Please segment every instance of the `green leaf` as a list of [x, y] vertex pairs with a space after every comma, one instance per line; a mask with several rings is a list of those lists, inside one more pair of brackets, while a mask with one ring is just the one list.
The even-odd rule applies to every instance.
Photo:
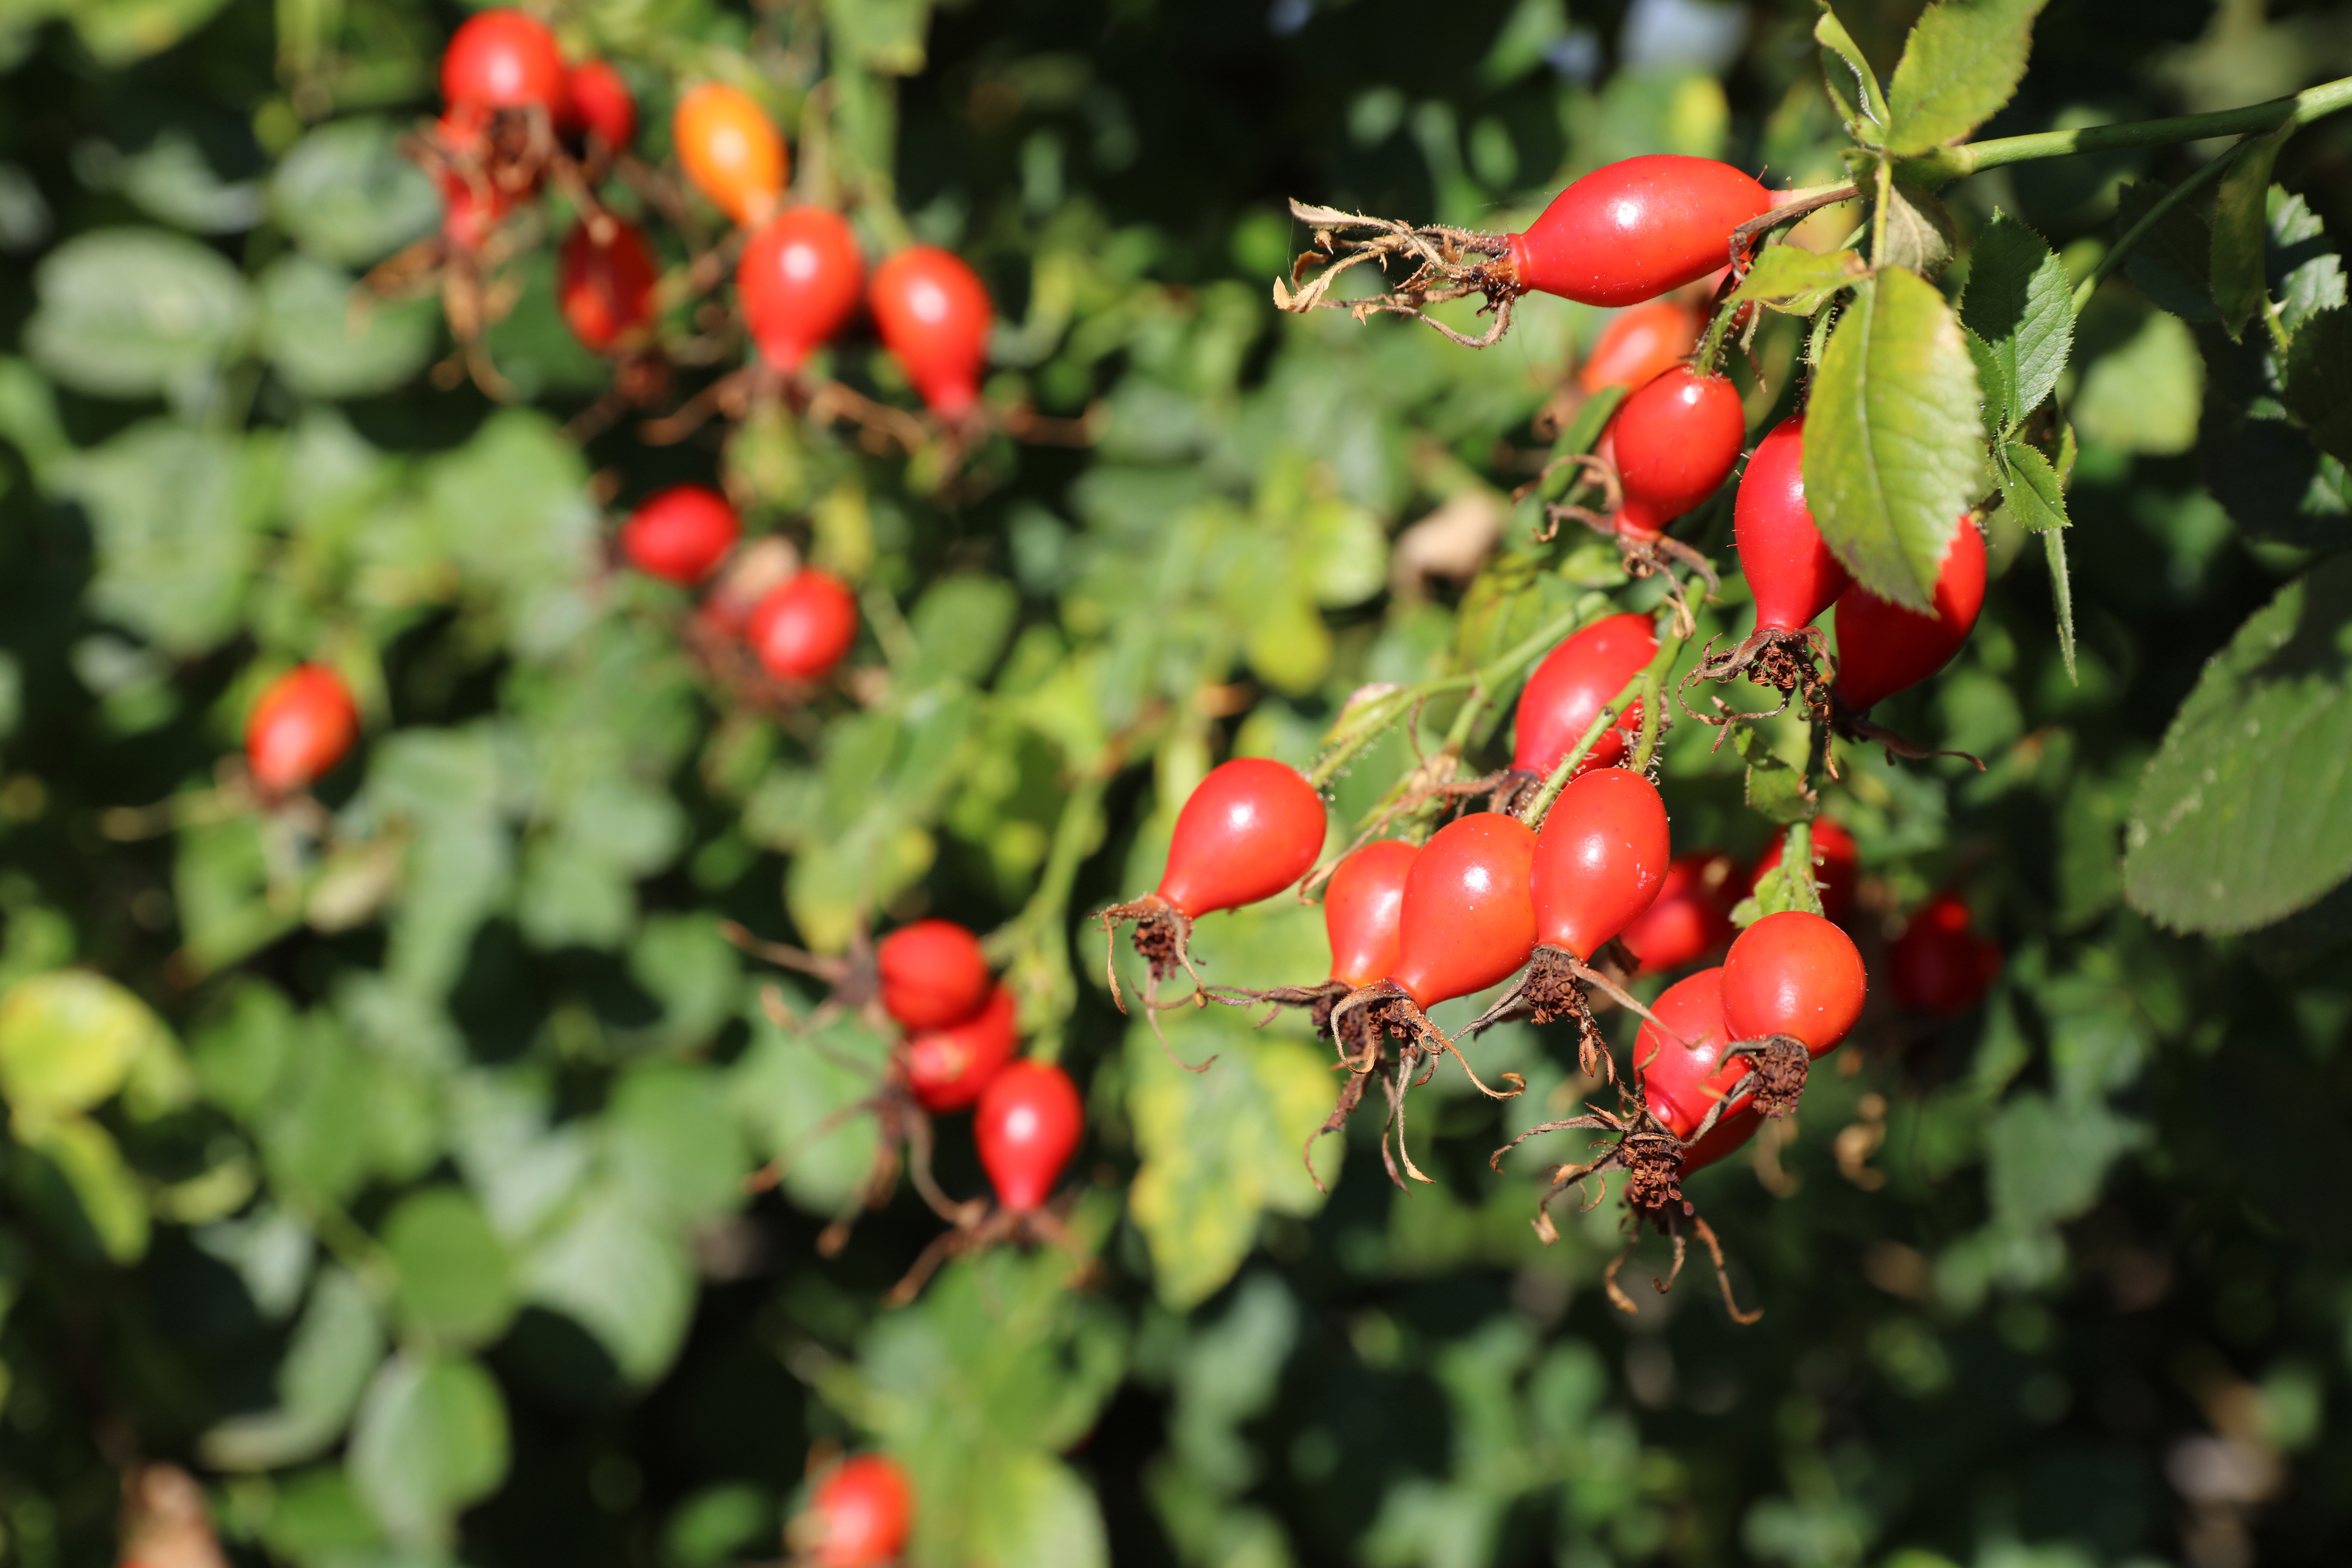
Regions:
[[194, 973], [210, 973], [235, 963], [295, 928], [300, 922], [299, 908], [274, 906], [268, 897], [268, 867], [261, 818], [256, 814], [186, 827], [178, 836], [173, 889], [184, 938], [184, 950]]
[[855, 1194], [871, 1169], [879, 1144], [876, 1121], [869, 1112], [853, 1110], [879, 1089], [888, 1055], [888, 1041], [852, 1014], [839, 1016], [823, 1026], [784, 1030], [756, 1006], [746, 1010], [752, 1041], [733, 1069], [730, 1096], [739, 1117], [751, 1131], [755, 1157], [790, 1156], [782, 1183], [786, 1195], [811, 1215], [829, 1218]]
[[2288, 352], [2284, 380], [2284, 399], [2290, 410], [2303, 422], [2314, 444], [2340, 461], [2352, 462], [2352, 309], [2338, 307], [2314, 316], [2297, 333]]
[[2324, 226], [2301, 197], [2273, 184], [2267, 194], [2268, 240], [2267, 270], [2281, 327], [2291, 335], [2300, 331], [2306, 322], [2320, 312], [2347, 304], [2347, 281], [2341, 258], [2327, 247]]
[[967, 1550], [975, 1568], [1025, 1568], [1032, 1564], [1054, 1563], [1058, 1568], [1106, 1568], [1110, 1560], [1107, 1532], [1093, 1488], [1055, 1458], [1033, 1451], [1017, 1451], [999, 1457], [971, 1519]]
[[1795, 817], [1789, 822], [1780, 858], [1759, 877], [1750, 893], [1733, 910], [1733, 921], [1744, 927], [1769, 914], [1783, 912], [1822, 913], [1809, 817]]
[[439, 333], [437, 303], [427, 298], [402, 302], [375, 300], [355, 290], [351, 278], [331, 267], [301, 255], [287, 255], [274, 263], [260, 278], [262, 346], [277, 371], [298, 394], [320, 398], [347, 398], [388, 391], [407, 381], [422, 368], [436, 346]]
[[2251, 139], [2236, 153], [2232, 164], [2221, 176], [2215, 196], [2210, 274], [2219, 321], [2233, 341], [2264, 304], [2267, 287], [2268, 194], [2271, 174], [2279, 150], [2296, 127], [2290, 121], [2270, 133]]
[[2012, 431], [2053, 393], [2071, 351], [2074, 322], [2070, 287], [2063, 268], [2040, 235], [1998, 209], [1972, 250], [1959, 320], [1988, 347], [1997, 378], [1985, 382], [1986, 403], [2000, 409], [2000, 430]]
[[2210, 660], [2141, 779], [2126, 834], [2126, 891], [2131, 905], [2170, 928], [2209, 934], [2235, 933], [2268, 924], [2312, 903], [2352, 873], [2352, 785], [2343, 763], [2352, 753], [2352, 559], [2338, 556], [2288, 584]]
[[396, 1273], [398, 1301], [404, 1324], [437, 1343], [461, 1347], [485, 1344], [496, 1339], [511, 1319], [518, 1304], [511, 1259], [473, 1196], [462, 1188], [440, 1184], [404, 1197], [383, 1226], [383, 1245]]
[[[1125, 1056], [1129, 1077], [1128, 1107], [1142, 1163], [1129, 1194], [1129, 1212], [1150, 1247], [1155, 1287], [1171, 1309], [1187, 1310], [1224, 1286], [1250, 1253], [1264, 1211], [1311, 1215], [1324, 1201], [1302, 1163], [1301, 1151], [1334, 1107], [1338, 1087], [1326, 1050], [1307, 1042], [1297, 1016], [1256, 1031], [1242, 1011], [1215, 1007], [1170, 1016], [1167, 1046], [1188, 1062], [1216, 1055], [1216, 1063], [1202, 1074], [1187, 1073], [1171, 1060], [1146, 1025], [1129, 1028]], [[1319, 1140], [1316, 1164], [1327, 1185], [1337, 1177], [1342, 1140]]]
[[1890, 268], [1857, 290], [1832, 333], [1814, 384], [1803, 454], [1803, 485], [1824, 538], [1864, 585], [1892, 602], [1924, 611], [1961, 516], [1974, 502], [1984, 474], [1977, 375], [1959, 325], [1940, 293], [1916, 274]]
[[1808, 784], [1804, 773], [1774, 753], [1762, 726], [1743, 723], [1735, 730], [1735, 747], [1747, 763], [1745, 795], [1748, 807], [1773, 821], [1784, 824], [1809, 822], [1814, 816], [1818, 799]]
[[824, 12], [830, 43], [868, 69], [889, 75], [910, 76], [922, 72], [925, 61], [925, 42], [932, 0], [825, 0]]
[[695, 1278], [683, 1231], [672, 1219], [650, 1210], [620, 1181], [596, 1182], [581, 1195], [565, 1221], [532, 1252], [524, 1266], [524, 1284], [529, 1300], [569, 1315], [597, 1339], [624, 1377], [639, 1385], [649, 1384], [668, 1369], [682, 1343], [695, 1306]]
[[[1884, 147], [1890, 115], [1879, 85], [1864, 54], [1826, 0], [1819, 0], [1821, 12], [1812, 35], [1822, 50], [1825, 88], [1850, 135], [1867, 147]], [[1853, 90], [1848, 90], [1844, 79], [1851, 75]]]
[[118, 984], [88, 971], [71, 970], [27, 978], [0, 995], [0, 1089], [19, 1119], [47, 1119], [74, 1115], [96, 1106], [121, 1089], [144, 1056], [175, 1050], [168, 1029], [142, 1001]]
[[1868, 266], [1858, 252], [1850, 249], [1819, 254], [1798, 246], [1783, 244], [1768, 247], [1759, 257], [1735, 292], [1734, 299], [1758, 301], [1773, 310], [1799, 315], [1811, 315], [1833, 295], [1843, 291], [1867, 274]]
[[1967, 134], [2009, 101], [2023, 74], [2032, 41], [2032, 27], [2044, 0], [1937, 0], [1915, 25], [1890, 83], [1888, 151], [1897, 157], [1920, 153]]
[[33, 1118], [20, 1113], [12, 1120], [11, 1131], [25, 1146], [46, 1157], [64, 1184], [104, 1254], [117, 1264], [135, 1263], [146, 1251], [150, 1232], [149, 1206], [140, 1179], [125, 1161], [113, 1137], [100, 1125], [79, 1115]]
[[743, 1201], [740, 1183], [749, 1163], [740, 1135], [730, 1116], [724, 1088], [715, 1075], [700, 1068], [656, 1061], [633, 1069], [616, 1082], [602, 1123], [612, 1174], [650, 1211], [686, 1223], [739, 1209]]
[[270, 1410], [235, 1416], [211, 1428], [201, 1440], [200, 1452], [206, 1465], [232, 1470], [274, 1469], [315, 1458], [341, 1436], [384, 1355], [383, 1329], [369, 1294], [352, 1274], [332, 1267], [320, 1272], [309, 1304], [280, 1363], [277, 1383], [278, 1405]]
[[457, 1510], [496, 1490], [509, 1468], [507, 1412], [496, 1381], [472, 1360], [404, 1352], [386, 1363], [368, 1390], [352, 1435], [345, 1466], [352, 1483], [385, 1532], [396, 1542], [414, 1546], [446, 1545], [452, 1540]]
[[43, 259], [34, 278], [40, 303], [25, 328], [25, 345], [31, 357], [59, 382], [81, 391], [107, 396], [141, 397], [167, 393], [182, 399], [199, 395], [245, 335], [251, 311], [249, 290], [244, 278], [213, 248], [187, 237], [155, 229], [127, 227], [93, 231], [69, 238]]
[[928, 590], [908, 618], [919, 657], [905, 677], [908, 690], [919, 690], [945, 679], [977, 683], [984, 679], [1001, 658], [1019, 615], [1018, 595], [1011, 584], [998, 578], [966, 574], [943, 579]]
[[74, 458], [62, 473], [62, 489], [80, 502], [90, 518], [99, 550], [99, 567], [89, 601], [98, 613], [173, 655], [210, 649], [235, 633], [278, 482], [277, 446], [268, 438], [196, 430], [158, 419], [143, 423]]
[[[2209, 269], [2212, 241], [2204, 222], [2186, 202], [2172, 206], [2135, 245], [2123, 262], [2126, 277], [2158, 307], [2193, 323], [2217, 320]], [[2116, 221], [2118, 236], [2133, 227], [2170, 189], [2154, 181], [2127, 182], [2118, 190]]]
[[305, 251], [325, 261], [345, 267], [366, 267], [436, 230], [443, 205], [431, 179], [396, 147], [399, 128], [385, 120], [358, 118], [334, 121], [313, 131], [289, 153], [273, 177], [270, 194], [273, 215]]
[[75, 0], [60, 9], [72, 22], [84, 45], [101, 64], [118, 68], [173, 47], [208, 21], [225, 4], [226, 0]]
[[2045, 533], [2069, 525], [2063, 490], [2057, 472], [2041, 450], [2024, 442], [2012, 440], [2005, 444], [2001, 453], [2010, 477], [2004, 487], [2004, 500], [2028, 532]]
[[2177, 317], [2151, 311], [2135, 335], [2120, 348], [2105, 354], [2091, 364], [2070, 407], [2070, 419], [2085, 438], [2127, 452], [2169, 455], [2188, 450], [2196, 441], [2203, 392], [2204, 368], [2190, 330]]

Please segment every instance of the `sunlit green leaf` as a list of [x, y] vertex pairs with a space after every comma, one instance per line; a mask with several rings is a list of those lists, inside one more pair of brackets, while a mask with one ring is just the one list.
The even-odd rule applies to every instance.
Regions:
[[1979, 237], [1971, 257], [1967, 288], [1960, 308], [1961, 322], [1989, 348], [1996, 377], [1983, 385], [1988, 404], [2000, 408], [2000, 429], [2013, 429], [2053, 391], [2073, 343], [2074, 318], [2071, 292], [2063, 268], [2041, 237], [2022, 224], [1999, 212]]
[[1917, 153], [1964, 136], [2009, 101], [2024, 72], [2033, 24], [2044, 0], [1937, 0], [1915, 25], [1890, 83], [1886, 100], [1893, 124], [1885, 145], [1897, 156]]
[[1831, 338], [1810, 404], [1803, 457], [1805, 492], [1823, 537], [1863, 584], [1896, 604], [1924, 608], [1961, 516], [1974, 502], [1984, 474], [1976, 370], [1958, 321], [1940, 294], [1914, 273], [1888, 268], [1856, 291]]
[[345, 1464], [352, 1483], [386, 1532], [397, 1541], [418, 1546], [448, 1542], [458, 1510], [496, 1489], [509, 1466], [509, 1428], [504, 1401], [495, 1380], [477, 1362], [426, 1353], [404, 1352], [386, 1362], [368, 1390], [354, 1428]]
[[69, 970], [24, 980], [0, 995], [0, 1089], [18, 1117], [51, 1118], [73, 1115], [100, 1104], [121, 1089], [144, 1055], [174, 1050], [167, 1027], [142, 1000], [116, 983], [85, 970]]
[[79, 235], [45, 257], [35, 278], [40, 306], [25, 327], [26, 348], [57, 379], [81, 391], [115, 397], [194, 394], [221, 367], [247, 333], [251, 309], [250, 289], [242, 276], [211, 247], [186, 237], [154, 229], [116, 228]]
[[1849, 249], [1820, 254], [1794, 245], [1779, 245], [1764, 249], [1739, 285], [1734, 298], [1757, 300], [1774, 310], [1799, 315], [1811, 315], [1833, 294], [1844, 290], [1867, 273], [1867, 265], [1859, 253]]
[[2214, 657], [2174, 720], [2138, 787], [2126, 841], [2126, 891], [2134, 907], [2175, 929], [2219, 934], [2263, 926], [2309, 904], [2352, 874], [2352, 797], [2340, 763], [2352, 752], [2352, 563], [2338, 557], [2290, 584]]

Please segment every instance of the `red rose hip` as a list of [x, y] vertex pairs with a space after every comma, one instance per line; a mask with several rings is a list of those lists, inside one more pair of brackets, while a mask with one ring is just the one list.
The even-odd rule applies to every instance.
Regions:
[[882, 939], [875, 950], [884, 1011], [910, 1031], [940, 1028], [971, 1017], [991, 996], [992, 976], [978, 938], [964, 927], [942, 919], [925, 919], [896, 930]]
[[1749, 1041], [1783, 1034], [1801, 1041], [1811, 1058], [1819, 1058], [1843, 1041], [1861, 1015], [1868, 984], [1862, 959], [1852, 940], [1828, 919], [1798, 910], [1762, 916], [1734, 940], [1722, 969], [1722, 994], [1725, 1026], [1736, 1041]]
[[1913, 915], [1888, 951], [1888, 966], [1896, 1000], [1908, 1009], [1941, 1017], [1956, 1017], [1974, 1006], [1999, 974], [2003, 958], [1999, 944], [1973, 933], [1969, 909], [1956, 894], [1940, 892]]
[[1485, 811], [1459, 817], [1432, 836], [1408, 871], [1400, 914], [1399, 959], [1391, 977], [1421, 1009], [1491, 986], [1526, 963], [1538, 934], [1530, 884], [1537, 836], [1515, 817]]
[[1669, 825], [1662, 798], [1645, 776], [1621, 767], [1589, 772], [1571, 781], [1554, 802], [1536, 838], [1531, 885], [1538, 941], [1585, 962], [1654, 902], [1670, 859]]
[[1690, 354], [1699, 342], [1703, 323], [1697, 311], [1678, 300], [1658, 300], [1629, 308], [1609, 322], [1576, 374], [1579, 386], [1590, 394], [1612, 385], [1638, 388]]
[[1624, 497], [1614, 524], [1619, 534], [1640, 541], [1656, 539], [1671, 522], [1713, 496], [1739, 458], [1745, 437], [1745, 417], [1739, 396], [1727, 378], [1676, 366], [1654, 378], [1630, 395], [1611, 421], [1613, 451]]
[[856, 601], [845, 584], [821, 570], [803, 569], [770, 592], [753, 610], [746, 628], [747, 640], [765, 670], [780, 679], [815, 680], [824, 678], [841, 663], [854, 646], [859, 622]]
[[929, 407], [950, 419], [965, 413], [976, 403], [993, 311], [986, 289], [974, 270], [958, 256], [935, 247], [912, 246], [893, 255], [874, 273], [868, 301], [883, 342]]
[[590, 60], [569, 68], [565, 75], [562, 105], [558, 117], [558, 131], [570, 137], [600, 142], [608, 152], [625, 152], [634, 138], [637, 114], [635, 101], [625, 79], [612, 65], [603, 60]]
[[[1530, 675], [1517, 700], [1513, 768], [1540, 775], [1550, 773], [1566, 757], [1600, 712], [1657, 656], [1658, 645], [1653, 623], [1648, 616], [1622, 614], [1606, 617], [1571, 636], [1552, 650]], [[1580, 772], [1613, 765], [1624, 756], [1640, 723], [1640, 704], [1630, 702], [1613, 728], [1602, 732], [1580, 765]]]
[[718, 567], [736, 543], [740, 532], [740, 518], [731, 504], [717, 490], [698, 485], [678, 485], [658, 492], [639, 505], [620, 530], [622, 552], [637, 570], [685, 586], [699, 582]]
[[1653, 903], [1619, 933], [1619, 939], [1639, 962], [1639, 973], [1653, 973], [1682, 967], [1706, 956], [1727, 943], [1737, 931], [1729, 914], [1739, 896], [1740, 883], [1737, 863], [1721, 851], [1701, 851], [1676, 858], [1669, 864]]
[[1564, 189], [1524, 233], [1510, 237], [1508, 268], [1519, 287], [1601, 306], [1633, 305], [1706, 276], [1727, 264], [1732, 230], [1772, 206], [1773, 193], [1737, 168], [1713, 160], [1669, 153], [1631, 158], [1596, 170]]
[[1235, 758], [1213, 770], [1187, 799], [1172, 829], [1169, 859], [1157, 892], [1171, 907], [1192, 918], [1262, 901], [1297, 881], [1311, 868], [1327, 833], [1325, 808], [1315, 790], [1295, 768], [1264, 758]]
[[580, 342], [593, 352], [604, 353], [646, 333], [653, 320], [656, 266], [641, 230], [632, 223], [608, 216], [609, 236], [600, 244], [591, 223], [579, 223], [565, 238], [559, 254], [558, 300], [564, 321]]
[[443, 97], [449, 105], [473, 105], [490, 109], [536, 107], [554, 112], [563, 99], [565, 71], [553, 35], [541, 21], [517, 9], [494, 9], [478, 13], [460, 25], [446, 48], [440, 68]]
[[359, 731], [359, 715], [355, 701], [341, 679], [321, 665], [305, 663], [286, 672], [266, 688], [248, 716], [246, 731], [247, 764], [254, 780], [266, 794], [278, 795], [305, 788], [331, 770], [352, 750]]
[[873, 1568], [898, 1558], [909, 1534], [913, 1504], [911, 1489], [901, 1468], [885, 1457], [868, 1454], [854, 1457], [840, 1463], [820, 1481], [812, 1499], [809, 1521], [793, 1532], [806, 1540], [811, 1561], [820, 1568]]
[[1986, 552], [1983, 536], [1972, 520], [1962, 518], [1942, 565], [1933, 596], [1934, 615], [1924, 616], [1886, 601], [1858, 584], [1839, 600], [1834, 618], [1840, 668], [1834, 693], [1850, 710], [1859, 712], [1931, 677], [1947, 664], [1967, 639], [1981, 610], [1986, 584]]
[[1017, 1039], [1015, 999], [1009, 988], [997, 984], [975, 1014], [949, 1025], [913, 1034], [906, 1043], [903, 1056], [909, 1091], [926, 1110], [936, 1112], [961, 1110], [974, 1103], [1013, 1057]]
[[1406, 881], [1420, 847], [1399, 840], [1382, 840], [1363, 846], [1340, 861], [1326, 888], [1324, 906], [1327, 935], [1332, 955], [1330, 977], [1350, 988], [1373, 984], [1392, 973], [1399, 956], [1401, 914]]
[[793, 206], [759, 228], [748, 242], [738, 268], [737, 285], [750, 331], [766, 362], [786, 374], [796, 374], [809, 354], [838, 333], [856, 310], [864, 280], [864, 265], [854, 232], [841, 216], [821, 206]]
[[1002, 1068], [982, 1093], [973, 1126], [979, 1156], [1003, 1208], [1015, 1214], [1032, 1213], [1043, 1205], [1081, 1140], [1084, 1120], [1081, 1100], [1069, 1077], [1055, 1065], [1020, 1059]]
[[1759, 445], [1741, 479], [1735, 504], [1735, 536], [1741, 566], [1755, 599], [1758, 629], [1793, 632], [1806, 626], [1826, 610], [1852, 584], [1851, 574], [1823, 542], [1805, 500], [1801, 466], [1803, 416], [1800, 415], [1778, 425]]

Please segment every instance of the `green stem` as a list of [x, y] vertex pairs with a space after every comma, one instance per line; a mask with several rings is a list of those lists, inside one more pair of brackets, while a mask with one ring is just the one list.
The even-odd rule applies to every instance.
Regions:
[[1319, 790], [1327, 786], [1341, 769], [1422, 699], [1451, 690], [1469, 689], [1473, 693], [1451, 728], [1445, 745], [1458, 750], [1491, 693], [1507, 683], [1526, 664], [1574, 630], [1607, 602], [1597, 595], [1586, 595], [1578, 604], [1492, 661], [1475, 670], [1436, 679], [1401, 689], [1381, 699], [1371, 712], [1307, 773], [1308, 781]]
[[2299, 126], [2352, 105], [2352, 78], [2345, 78], [2304, 90], [2291, 97], [2210, 113], [1993, 139], [1955, 147], [1938, 148], [1904, 162], [1899, 172], [1905, 180], [1933, 188], [1982, 170], [2040, 159], [2177, 143], [2223, 136], [2271, 132], [2288, 125]]
[[1521, 816], [1531, 827], [1539, 827], [1546, 815], [1590, 752], [1629, 702], [1643, 702], [1642, 727], [1633, 763], [1637, 771], [1646, 768], [1658, 736], [1663, 678], [1681, 653], [1685, 638], [1671, 636], [1661, 640], [1659, 650], [1648, 666], [1636, 675], [1601, 709], [1576, 743], [1547, 776]]
[[1881, 262], [1885, 249], [1893, 182], [1893, 166], [1883, 161], [1877, 166], [1875, 197], [1873, 209], [1872, 225], [1871, 261], [1874, 266]]
[[2172, 210], [2226, 171], [2249, 142], [2241, 141], [2175, 186], [2148, 209], [2107, 251], [2074, 291], [2072, 309], [2078, 314], [2084, 309], [2101, 283], [2119, 266], [2130, 250]]

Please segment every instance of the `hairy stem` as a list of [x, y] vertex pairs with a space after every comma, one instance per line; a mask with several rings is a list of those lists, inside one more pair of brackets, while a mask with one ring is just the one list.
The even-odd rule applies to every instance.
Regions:
[[2304, 90], [2291, 97], [2210, 113], [1991, 139], [1954, 147], [1938, 148], [1901, 163], [1902, 178], [1932, 188], [1983, 170], [2046, 158], [2177, 143], [2223, 136], [2272, 132], [2287, 125], [2302, 125], [2352, 105], [2352, 78], [2345, 78]]

